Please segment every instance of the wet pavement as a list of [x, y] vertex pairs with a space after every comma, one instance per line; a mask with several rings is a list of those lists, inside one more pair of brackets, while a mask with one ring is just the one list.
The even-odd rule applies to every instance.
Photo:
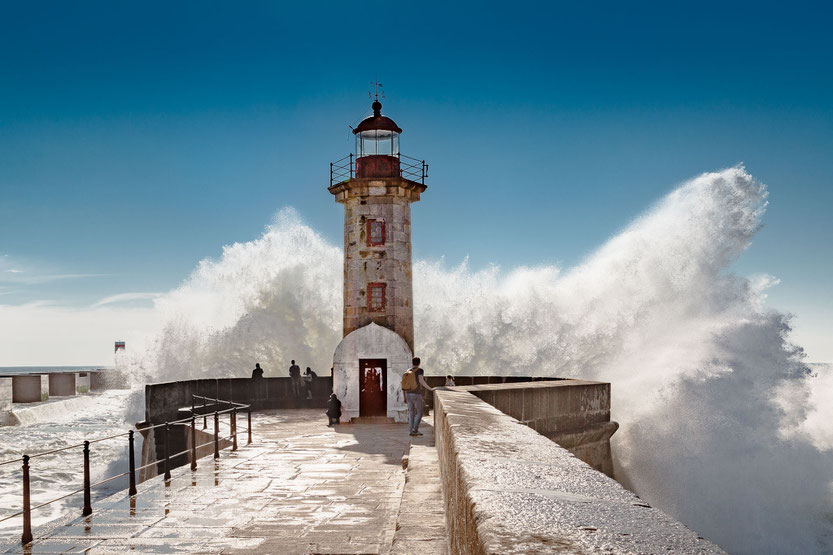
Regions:
[[[423, 423], [424, 437], [410, 438], [404, 424], [368, 423], [328, 427], [320, 410], [283, 410], [253, 414], [254, 443], [235, 452], [225, 449], [218, 462], [209, 457], [200, 459], [194, 473], [187, 466], [172, 470], [172, 480], [166, 484], [160, 476], [139, 485], [138, 495], [131, 499], [124, 491], [95, 503], [91, 517], [75, 517], [34, 529], [35, 541], [26, 548], [6, 545], [7, 553], [120, 553], [130, 550], [143, 553], [386, 553], [433, 554], [446, 552], [447, 542], [437, 458], [430, 423]], [[406, 471], [402, 466], [405, 454], [409, 463]]]

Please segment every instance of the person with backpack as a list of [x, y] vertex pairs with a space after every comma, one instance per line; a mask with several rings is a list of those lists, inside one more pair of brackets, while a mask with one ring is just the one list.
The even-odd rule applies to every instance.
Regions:
[[417, 357], [413, 357], [412, 362], [413, 366], [406, 371], [403, 375], [401, 384], [404, 398], [408, 408], [409, 416], [409, 436], [420, 436], [424, 435], [418, 430], [423, 414], [423, 409], [424, 403], [422, 395], [423, 390], [434, 391], [424, 380], [424, 370], [419, 367], [421, 360]]

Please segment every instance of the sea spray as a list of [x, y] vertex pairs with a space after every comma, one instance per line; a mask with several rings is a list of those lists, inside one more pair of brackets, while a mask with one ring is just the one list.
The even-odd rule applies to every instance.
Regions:
[[[472, 272], [465, 262], [449, 270], [442, 261], [417, 261], [414, 266], [416, 351], [433, 373], [550, 375], [611, 381], [614, 419], [622, 425], [613, 440], [617, 477], [649, 501], [734, 553], [830, 552], [833, 468], [829, 409], [820, 403], [829, 398], [829, 367], [813, 371], [802, 362], [803, 352], [789, 342], [789, 317], [763, 308], [764, 288], [775, 280], [761, 275], [752, 280], [732, 274], [730, 268], [758, 231], [766, 205], [766, 189], [740, 167], [703, 175], [684, 183], [572, 270], [546, 266], [502, 271], [496, 266]], [[156, 302], [165, 322], [153, 348], [133, 360], [133, 371], [141, 380], [246, 374], [259, 361], [270, 375], [283, 375], [291, 357], [325, 373], [340, 337], [342, 252], [303, 224], [292, 210], [283, 210], [258, 240], [225, 247], [221, 259], [203, 261], [184, 285]], [[414, 240], [419, 242], [419, 222], [415, 222]]]
[[137, 382], [220, 376], [249, 376], [255, 363], [259, 362], [268, 376], [285, 375], [291, 359], [296, 359], [320, 372], [328, 372], [332, 362], [332, 352], [340, 339], [342, 250], [328, 244], [316, 233], [302, 224], [293, 209], [283, 209], [261, 238], [252, 241], [225, 246], [220, 260], [203, 260], [182, 286], [155, 302], [163, 322], [163, 329], [147, 352], [130, 355], [130, 373]]

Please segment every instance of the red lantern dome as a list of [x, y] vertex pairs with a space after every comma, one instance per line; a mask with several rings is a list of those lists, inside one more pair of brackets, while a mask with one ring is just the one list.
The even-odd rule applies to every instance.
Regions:
[[364, 178], [377, 177], [395, 177], [400, 175], [399, 146], [399, 136], [402, 131], [391, 118], [381, 115], [381, 103], [377, 100], [372, 103], [373, 115], [363, 120], [353, 131], [356, 137], [356, 177]]

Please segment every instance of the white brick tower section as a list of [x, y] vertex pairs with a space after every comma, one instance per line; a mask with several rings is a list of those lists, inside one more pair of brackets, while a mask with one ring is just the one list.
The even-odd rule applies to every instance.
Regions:
[[[354, 172], [352, 156], [345, 180], [331, 179], [329, 190], [345, 208], [344, 247], [344, 297], [343, 332], [344, 336], [373, 322], [394, 331], [405, 340], [412, 352], [414, 347], [410, 204], [419, 200], [426, 188], [424, 181], [427, 166], [421, 161], [407, 162], [399, 155], [399, 136], [401, 129], [389, 118], [380, 114], [381, 106], [377, 99], [373, 104], [374, 115], [365, 119], [355, 130], [357, 151]], [[414, 177], [420, 181], [415, 181], [405, 177]]]

